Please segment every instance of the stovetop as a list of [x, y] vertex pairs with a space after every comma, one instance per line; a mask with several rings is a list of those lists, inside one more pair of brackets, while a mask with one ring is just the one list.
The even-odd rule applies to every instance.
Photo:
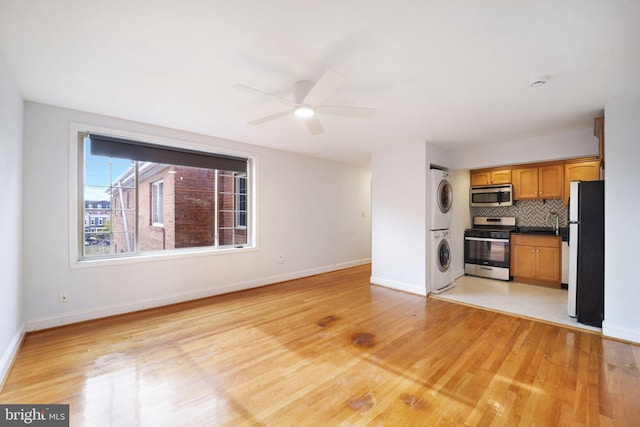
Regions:
[[510, 232], [516, 231], [515, 217], [474, 217], [473, 222], [473, 228], [465, 230], [464, 237], [476, 237], [509, 239]]

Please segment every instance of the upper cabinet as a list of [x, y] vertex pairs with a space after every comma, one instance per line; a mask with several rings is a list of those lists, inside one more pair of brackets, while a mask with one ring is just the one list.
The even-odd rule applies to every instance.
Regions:
[[509, 169], [497, 167], [490, 169], [470, 170], [471, 186], [477, 186], [512, 183], [513, 187], [513, 200], [549, 199], [562, 199], [564, 205], [568, 205], [571, 181], [592, 181], [601, 179], [602, 151], [599, 157], [576, 159], [513, 166]]
[[471, 186], [483, 186], [487, 185], [510, 184], [512, 177], [512, 171], [509, 169], [499, 170], [485, 171], [481, 170], [477, 171], [472, 171], [470, 177], [470, 182]]
[[565, 185], [563, 203], [568, 206], [568, 199], [570, 195], [570, 181], [594, 181], [600, 179], [600, 161], [596, 160], [594, 161], [589, 161], [565, 164]]
[[563, 195], [563, 168], [561, 164], [537, 167], [512, 169], [512, 180], [514, 195], [514, 200], [545, 199], [561, 199]]
[[562, 165], [554, 165], [552, 166], [547, 166], [538, 168], [539, 172], [539, 198], [546, 199], [561, 199], [563, 195], [563, 188], [564, 180], [563, 182], [564, 173]]
[[600, 166], [604, 169], [604, 149], [605, 137], [604, 133], [605, 119], [604, 117], [599, 117], [594, 120], [594, 136], [598, 137], [599, 143], [599, 154]]
[[514, 200], [537, 199], [538, 197], [538, 182], [539, 178], [538, 173], [538, 168], [521, 168], [512, 170]]

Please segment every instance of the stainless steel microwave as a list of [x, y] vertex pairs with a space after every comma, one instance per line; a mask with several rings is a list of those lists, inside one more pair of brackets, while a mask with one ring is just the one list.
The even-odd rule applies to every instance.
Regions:
[[508, 206], [512, 206], [513, 202], [513, 189], [511, 184], [506, 184], [502, 185], [472, 187], [470, 189], [470, 206], [475, 207], [487, 207]]

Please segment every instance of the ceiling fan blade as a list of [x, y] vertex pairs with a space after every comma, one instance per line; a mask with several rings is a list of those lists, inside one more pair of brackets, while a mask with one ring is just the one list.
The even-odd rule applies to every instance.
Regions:
[[311, 134], [314, 135], [324, 132], [324, 129], [320, 121], [317, 117], [318, 116], [311, 116], [313, 117], [305, 118], [304, 120]]
[[232, 86], [239, 90], [240, 90], [255, 94], [264, 95], [268, 96], [277, 100], [285, 103], [289, 105], [295, 105], [295, 103], [288, 99], [281, 97], [277, 95], [262, 91], [245, 85], [240, 84], [236, 84]]
[[344, 80], [344, 76], [332, 71], [327, 71], [320, 79], [310, 90], [301, 103], [311, 106], [315, 106], [324, 100], [340, 86]]
[[252, 121], [247, 124], [251, 125], [259, 125], [279, 118], [282, 117], [293, 114], [294, 110], [288, 110], [269, 115]]
[[318, 113], [352, 117], [357, 118], [372, 118], [376, 112], [375, 108], [362, 107], [342, 106], [334, 106], [320, 105], [313, 108]]

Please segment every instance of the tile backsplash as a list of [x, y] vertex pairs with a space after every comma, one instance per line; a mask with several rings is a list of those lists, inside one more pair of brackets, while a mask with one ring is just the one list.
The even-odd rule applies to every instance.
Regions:
[[555, 225], [555, 216], [550, 214], [555, 211], [559, 216], [559, 223], [561, 227], [567, 226], [567, 207], [564, 206], [561, 199], [551, 199], [547, 200], [522, 200], [514, 201], [513, 206], [505, 207], [470, 207], [471, 217], [480, 216], [511, 216], [516, 217], [516, 222], [517, 226], [551, 227]]

